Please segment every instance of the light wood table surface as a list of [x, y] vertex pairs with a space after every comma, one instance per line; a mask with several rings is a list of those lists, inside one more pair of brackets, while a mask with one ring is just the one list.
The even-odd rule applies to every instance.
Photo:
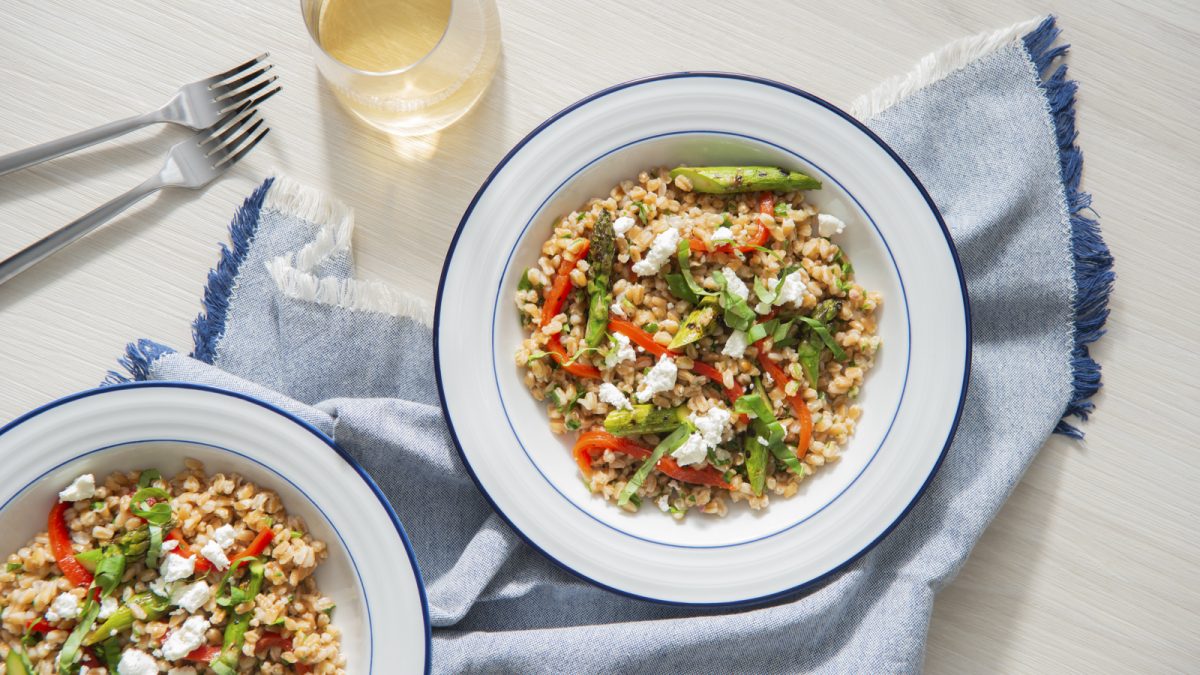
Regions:
[[[639, 76], [686, 69], [742, 71], [792, 83], [841, 104], [949, 41], [1054, 11], [1071, 44], [1072, 75], [1082, 83], [1077, 120], [1086, 157], [1084, 188], [1092, 192], [1119, 274], [1107, 336], [1093, 348], [1104, 368], [1105, 385], [1085, 443], [1052, 438], [952, 584], [939, 594], [926, 653], [929, 672], [1195, 672], [1200, 666], [1200, 370], [1196, 353], [1200, 328], [1198, 144], [1196, 126], [1200, 87], [1200, 10], [1184, 1], [1015, 0], [990, 6], [964, 1], [754, 3], [501, 0], [505, 56], [495, 83], [475, 111], [436, 138], [395, 142], [349, 120], [317, 77], [297, 1], [0, 0], [0, 154], [156, 106], [177, 86], [269, 50], [285, 90], [264, 109], [273, 133], [233, 174], [201, 193], [163, 193], [0, 288], [0, 422], [63, 394], [96, 385], [131, 338], [149, 337], [186, 350], [203, 283], [235, 207], [272, 168], [339, 197], [357, 209], [356, 255], [363, 275], [393, 283], [432, 301], [443, 255], [458, 219], [479, 184], [508, 148], [547, 116], [591, 91]], [[166, 148], [186, 133], [161, 126], [0, 179], [0, 259], [151, 175]]]

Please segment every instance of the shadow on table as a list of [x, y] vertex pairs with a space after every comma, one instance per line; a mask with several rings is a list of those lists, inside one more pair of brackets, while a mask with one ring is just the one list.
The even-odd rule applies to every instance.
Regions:
[[[438, 202], [450, 191], [460, 195], [463, 181], [471, 182], [469, 194], [473, 194], [478, 185], [508, 148], [503, 131], [507, 110], [508, 91], [505, 61], [502, 57], [495, 78], [476, 105], [456, 123], [438, 133], [419, 137], [393, 137], [360, 121], [342, 107], [324, 82], [318, 82], [319, 103], [326, 157], [332, 169], [329, 176], [334, 195], [355, 207], [364, 207], [369, 203], [395, 219], [395, 225], [403, 227], [407, 218], [434, 217], [440, 219], [446, 243], [469, 198], [463, 198], [461, 203]], [[409, 236], [398, 232], [381, 233], [390, 223], [362, 223], [387, 239]], [[415, 196], [423, 203], [406, 203]]]

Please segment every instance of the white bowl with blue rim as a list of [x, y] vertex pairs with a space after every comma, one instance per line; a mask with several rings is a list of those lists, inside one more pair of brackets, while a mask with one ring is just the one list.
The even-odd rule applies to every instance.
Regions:
[[259, 486], [277, 492], [288, 514], [302, 516], [313, 536], [327, 544], [328, 556], [314, 574], [319, 589], [336, 603], [332, 623], [339, 628], [348, 673], [429, 673], [430, 629], [424, 591], [412, 549], [398, 519], [375, 484], [357, 464], [321, 432], [288, 413], [256, 399], [203, 386], [177, 383], [132, 383], [83, 392], [36, 409], [0, 429], [0, 455], [4, 479], [0, 487], [0, 550], [6, 556], [46, 529], [46, 517], [59, 491], [77, 476], [89, 472], [99, 480], [113, 472], [156, 468], [168, 476], [184, 469], [184, 458], [201, 460], [207, 473], [238, 473]]
[[[745, 76], [711, 73], [678, 73], [632, 82], [599, 92], [563, 110], [530, 133], [499, 164], [472, 201], [457, 230], [442, 275], [434, 328], [436, 365], [443, 406], [464, 463], [492, 505], [526, 541], [569, 570], [610, 590], [649, 600], [692, 605], [724, 605], [761, 601], [803, 589], [851, 563], [896, 526], [931, 480], [953, 436], [964, 402], [970, 356], [970, 328], [965, 285], [950, 236], [931, 199], [912, 173], [885, 143], [846, 113], [808, 93], [778, 83]], [[767, 510], [755, 512], [736, 502], [723, 519], [692, 512], [680, 523], [651, 506], [631, 515], [588, 493], [570, 453], [572, 438], [551, 434], [543, 405], [531, 397], [513, 357], [524, 336], [512, 296], [523, 270], [534, 263], [557, 218], [643, 170], [676, 165], [768, 165], [803, 171], [822, 180], [824, 187], [807, 195], [823, 211], [839, 216], [849, 227], [835, 240], [847, 251], [862, 286], [883, 293], [878, 330], [884, 345], [861, 390], [863, 415], [840, 460], [820, 469], [792, 499], [773, 498]]]

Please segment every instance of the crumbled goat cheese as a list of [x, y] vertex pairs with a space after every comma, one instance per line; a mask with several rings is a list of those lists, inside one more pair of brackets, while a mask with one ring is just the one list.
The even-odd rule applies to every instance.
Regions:
[[191, 616], [178, 628], [172, 632], [162, 645], [162, 657], [169, 661], [179, 660], [200, 646], [205, 643], [205, 633], [210, 625], [209, 621], [202, 616]]
[[745, 350], [748, 345], [747, 334], [743, 331], [734, 330], [728, 339], [721, 354], [735, 358], [743, 358]]
[[677, 366], [670, 357], [663, 355], [659, 360], [643, 378], [642, 387], [636, 394], [636, 398], [643, 403], [651, 399], [655, 394], [669, 390], [675, 385], [677, 374]]
[[95, 494], [95, 483], [93, 474], [84, 474], [79, 476], [66, 488], [59, 493], [59, 500], [65, 502], [71, 502], [91, 499]]
[[698, 416], [694, 413], [688, 417], [696, 429], [681, 446], [671, 454], [681, 466], [700, 464], [707, 459], [708, 450], [717, 446], [721, 441], [724, 434], [730, 423], [731, 417], [729, 411], [719, 407], [714, 407], [703, 415]]
[[818, 224], [818, 231], [821, 236], [827, 238], [836, 234], [841, 234], [844, 230], [846, 225], [841, 219], [829, 214], [822, 213], [817, 216]]
[[779, 286], [780, 282], [773, 278], [767, 280], [766, 284], [769, 291], [774, 292], [779, 289], [772, 304], [759, 302], [755, 308], [756, 312], [760, 314], [766, 314], [770, 312], [773, 305], [777, 306], [791, 304], [799, 308], [802, 304], [806, 287], [798, 271], [794, 271], [784, 279], [782, 287]]
[[635, 223], [634, 217], [626, 216], [622, 216], [613, 221], [612, 225], [614, 233], [619, 236], [623, 236], [628, 230], [632, 228]]
[[169, 540], [162, 543], [161, 549], [164, 553], [169, 552], [177, 548], [179, 543], [177, 540]]
[[720, 226], [711, 234], [710, 241], [717, 243], [727, 243], [733, 240], [733, 234], [731, 229], [724, 226]]
[[149, 582], [148, 587], [151, 592], [157, 596], [164, 598], [169, 598], [173, 592], [173, 588], [177, 585], [166, 581], [160, 577]]
[[170, 600], [172, 604], [182, 608], [189, 613], [194, 613], [208, 601], [210, 594], [210, 586], [202, 580], [187, 586], [180, 586], [173, 590]]
[[626, 335], [619, 333], [615, 333], [614, 338], [616, 341], [616, 355], [613, 367], [627, 361], [633, 361], [637, 358], [635, 349], [630, 343], [630, 339]]
[[693, 412], [689, 418], [699, 434], [701, 434], [705, 443], [710, 447], [714, 447], [720, 443], [725, 432], [730, 425], [731, 415], [729, 411], [720, 407], [713, 407], [703, 415], [698, 416]]
[[46, 620], [50, 622], [73, 619], [79, 615], [79, 607], [78, 600], [74, 595], [65, 592], [59, 594], [52, 602], [45, 615]]
[[122, 655], [117, 668], [118, 675], [156, 675], [159, 671], [157, 664], [154, 658], [148, 654], [136, 649], [130, 649], [125, 651]]
[[184, 557], [173, 552], [172, 554], [164, 555], [159, 569], [160, 577], [165, 583], [168, 583], [184, 579], [192, 575], [195, 568], [196, 558], [193, 556]]
[[235, 530], [231, 525], [225, 524], [218, 528], [213, 532], [212, 539], [216, 541], [223, 549], [228, 550], [235, 542]]
[[671, 453], [680, 466], [685, 466], [699, 464], [706, 460], [708, 447], [704, 442], [702, 435], [698, 433], [692, 433], [681, 446]]
[[625, 394], [612, 384], [604, 381], [599, 387], [598, 394], [601, 401], [611, 406], [616, 410], [627, 409], [631, 409], [632, 406]]
[[221, 546], [215, 540], [211, 539], [204, 544], [201, 549], [200, 554], [211, 562], [217, 570], [222, 570], [229, 566], [229, 560]]
[[112, 615], [118, 608], [119, 604], [115, 597], [104, 597], [101, 602], [98, 616], [99, 619], [106, 619]]
[[624, 290], [622, 293], [615, 297], [610, 307], [610, 312], [623, 318], [627, 318], [627, 315], [623, 306], [622, 306], [625, 296]]
[[652, 244], [649, 251], [644, 258], [632, 266], [632, 270], [640, 276], [652, 275], [657, 273], [676, 251], [680, 236], [679, 231], [674, 228], [670, 228], [657, 235]]
[[744, 300], [748, 299], [749, 295], [749, 289], [743, 281], [739, 278], [735, 272], [728, 267], [726, 267], [721, 271], [726, 280], [726, 286], [729, 291], [740, 298]]

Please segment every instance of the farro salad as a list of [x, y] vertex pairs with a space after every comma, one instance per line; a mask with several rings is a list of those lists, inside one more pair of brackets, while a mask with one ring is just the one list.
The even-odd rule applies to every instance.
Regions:
[[287, 515], [278, 495], [234, 475], [206, 475], [202, 463], [189, 459], [183, 472], [168, 480], [155, 470], [112, 474], [98, 486], [92, 474], [81, 475], [65, 488], [50, 509], [47, 529], [8, 557], [0, 576], [0, 648], [5, 652], [0, 671], [8, 675], [63, 673], [138, 675], [165, 672], [174, 675], [250, 673], [345, 673], [338, 629], [331, 624], [334, 603], [320, 593], [311, 574], [327, 554], [324, 543], [313, 539], [300, 518]]
[[874, 316], [882, 298], [858, 285], [850, 261], [835, 241], [846, 223], [806, 202], [805, 192], [822, 186], [808, 175], [769, 167], [683, 167], [643, 172], [559, 219], [538, 260], [521, 278], [515, 296], [527, 334], [515, 356], [534, 399], [546, 402], [552, 432], [576, 434], [573, 452], [588, 490], [632, 512], [647, 501], [679, 520], [692, 509], [724, 517], [731, 502], [745, 501], [753, 509], [767, 508], [770, 495], [793, 497], [804, 479], [838, 457], [862, 413], [855, 399], [880, 347]]

